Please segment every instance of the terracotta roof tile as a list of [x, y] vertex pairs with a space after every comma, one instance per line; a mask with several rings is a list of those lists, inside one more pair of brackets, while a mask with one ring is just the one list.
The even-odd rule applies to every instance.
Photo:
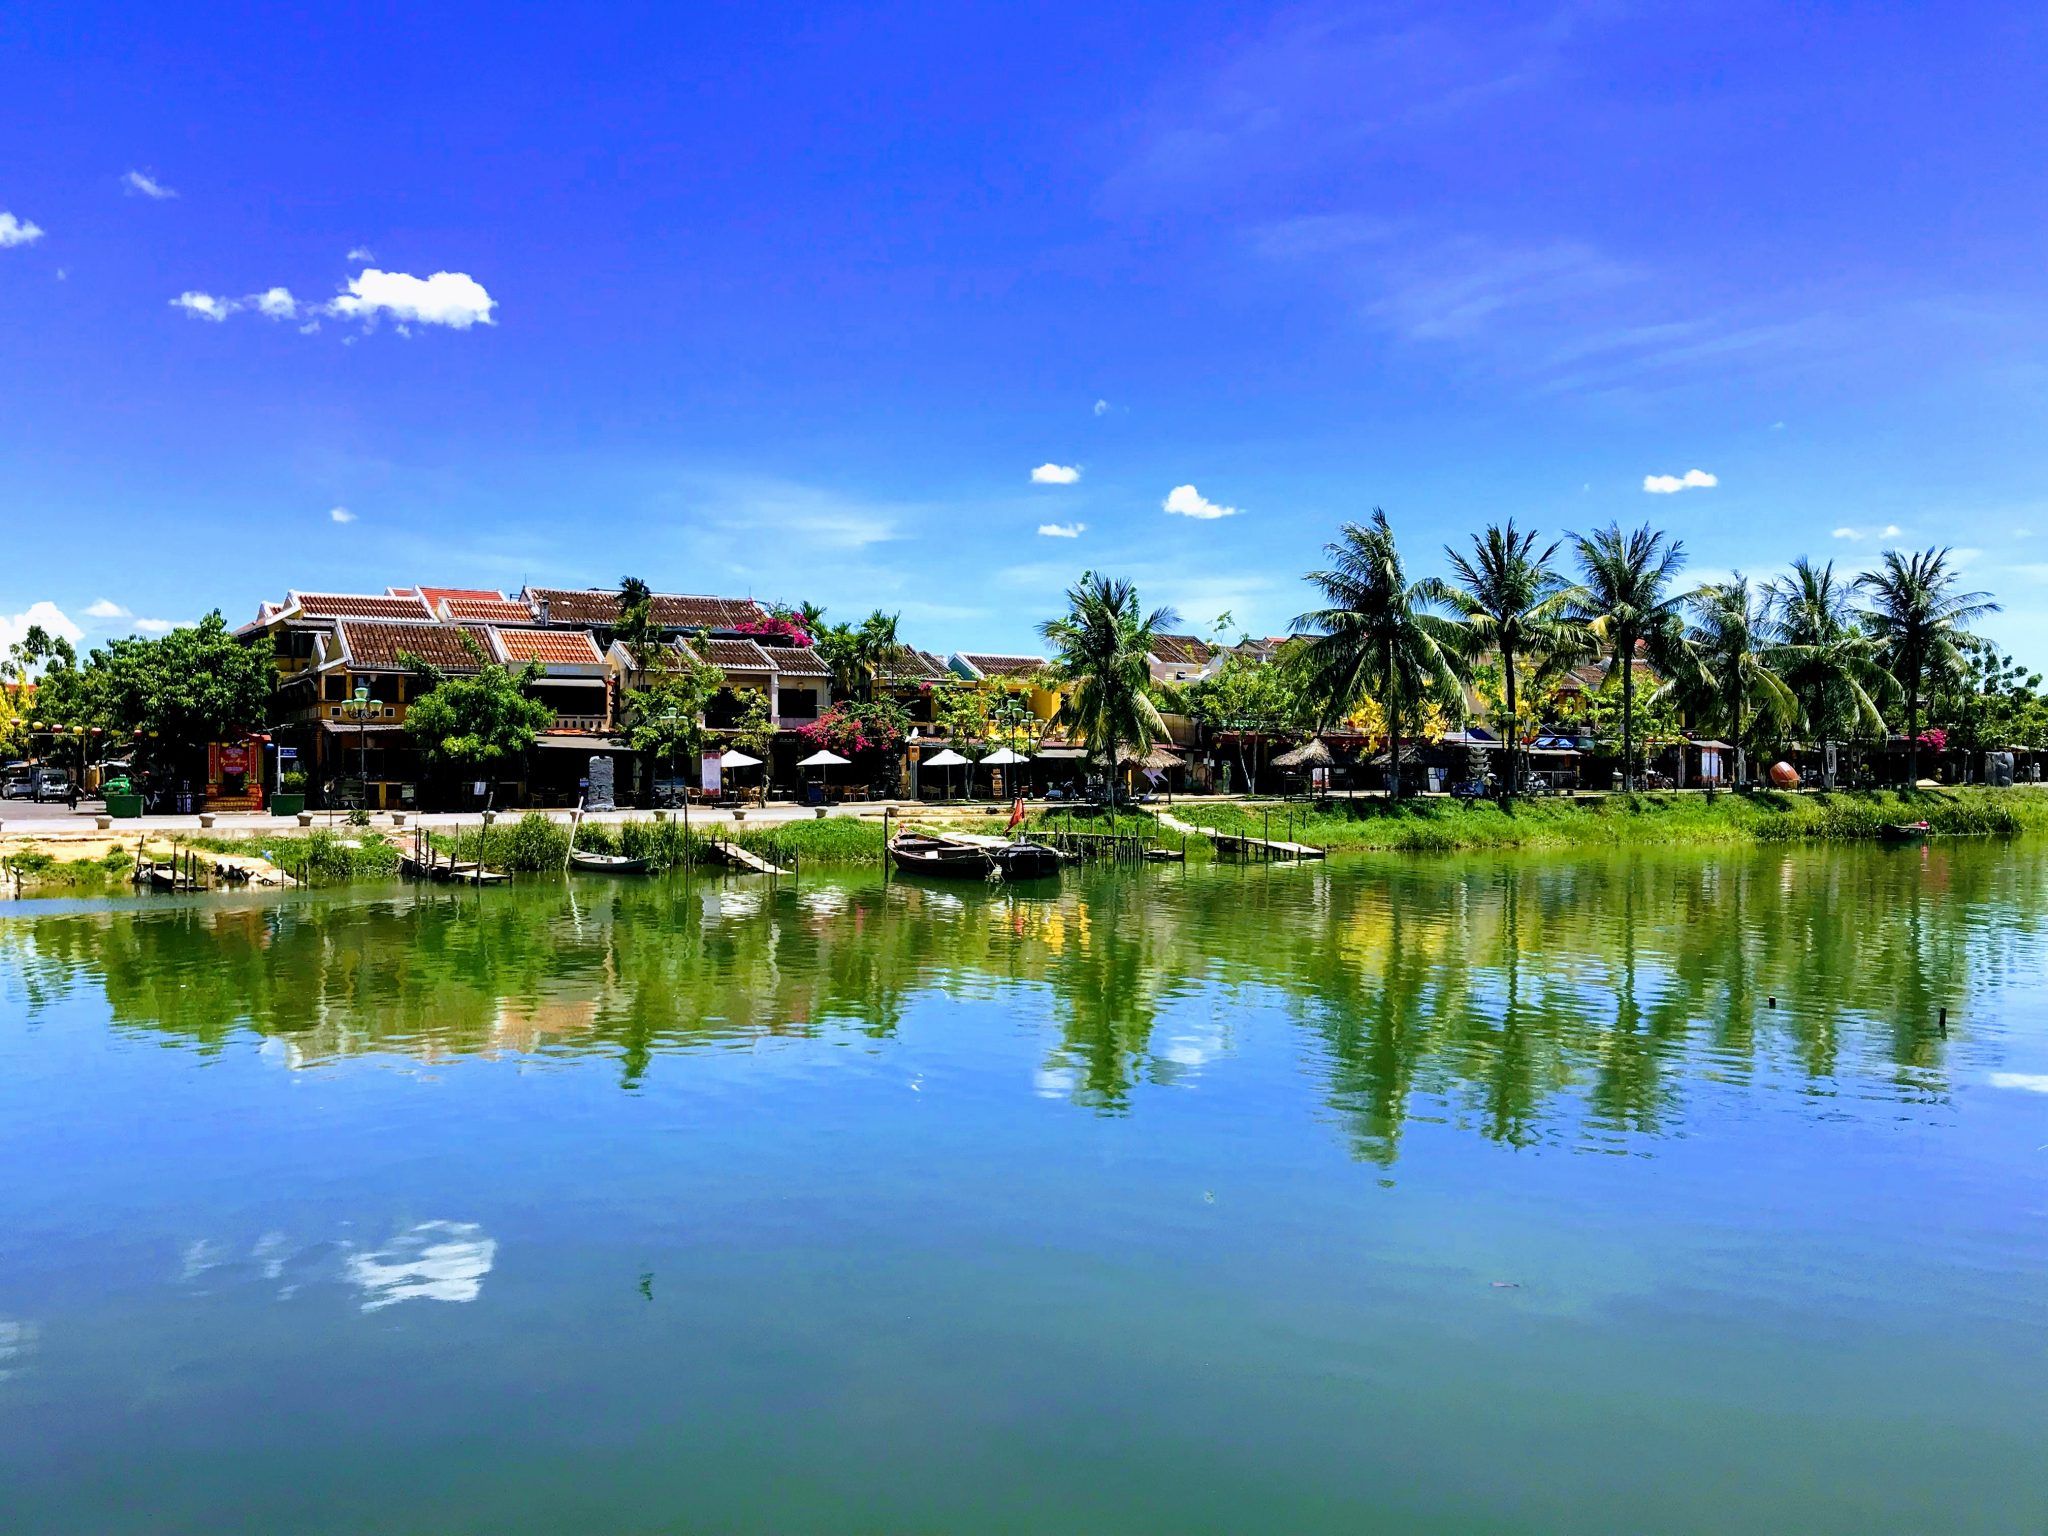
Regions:
[[950, 675], [943, 658], [932, 653], [907, 648], [892, 664], [881, 669], [884, 681], [900, 683], [938, 680]]
[[478, 669], [478, 660], [464, 644], [465, 629], [460, 626], [428, 623], [366, 622], [343, 620], [337, 626], [345, 652], [355, 668], [364, 670], [407, 671], [409, 655], [449, 672], [471, 672]]
[[774, 664], [781, 676], [827, 678], [831, 677], [831, 669], [817, 654], [814, 649], [804, 647], [760, 646], [761, 650]]
[[988, 677], [1030, 677], [1045, 669], [1047, 662], [1041, 657], [962, 652], [958, 654], [975, 670]]
[[[763, 621], [765, 613], [752, 599], [741, 599], [656, 593], [651, 597], [654, 622], [665, 628], [728, 630], [742, 624]], [[613, 589], [568, 589], [529, 587], [526, 592], [533, 600], [547, 602], [550, 624], [588, 624], [608, 626], [617, 622], [620, 594]]]
[[513, 663], [522, 665], [528, 661], [538, 661], [544, 665], [598, 666], [603, 658], [588, 631], [527, 628], [500, 628], [494, 631], [502, 653]]
[[448, 596], [434, 599], [437, 613], [455, 621], [468, 621], [498, 624], [529, 624], [533, 622], [532, 612], [526, 604], [499, 597]]
[[765, 673], [770, 669], [769, 659], [761, 647], [749, 640], [712, 640], [687, 642], [683, 648], [723, 671]]
[[1215, 649], [1195, 636], [1187, 635], [1156, 634], [1153, 638], [1152, 654], [1164, 664], [1204, 666], [1216, 653]]
[[424, 602], [416, 595], [405, 596], [360, 594], [328, 594], [291, 592], [289, 600], [305, 617], [329, 619], [361, 619], [430, 622], [432, 617]]

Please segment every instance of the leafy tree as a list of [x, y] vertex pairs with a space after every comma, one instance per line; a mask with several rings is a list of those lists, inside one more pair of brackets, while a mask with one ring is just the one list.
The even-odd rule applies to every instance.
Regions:
[[1861, 732], [1881, 736], [1886, 727], [1878, 703], [1896, 695], [1896, 685], [1883, 668], [1876, 641], [1855, 622], [1845, 585], [1837, 582], [1832, 562], [1817, 567], [1803, 556], [1795, 560], [1790, 571], [1765, 589], [1773, 668], [1799, 699], [1808, 732], [1820, 742], [1824, 764], [1829, 743], [1836, 737]]
[[1149, 659], [1156, 631], [1176, 622], [1177, 616], [1169, 606], [1143, 612], [1133, 583], [1088, 572], [1067, 592], [1068, 613], [1040, 624], [1040, 633], [1055, 652], [1052, 673], [1058, 681], [1076, 685], [1067, 706], [1082, 741], [1105, 757], [1112, 800], [1116, 792], [1121, 747], [1127, 744], [1143, 755], [1167, 730], [1149, 693]]
[[1908, 788], [1918, 783], [1920, 755], [1919, 724], [1925, 689], [1961, 674], [1965, 665], [1962, 641], [1971, 622], [1999, 609], [1986, 593], [1959, 591], [1947, 548], [1917, 552], [1885, 551], [1879, 569], [1861, 574], [1854, 583], [1870, 602], [1863, 616], [1871, 633], [1880, 641], [1885, 663], [1903, 694], [1908, 742]]
[[194, 626], [180, 627], [155, 640], [123, 639], [93, 650], [84, 669], [104, 725], [119, 732], [152, 731], [164, 741], [186, 749], [240, 736], [264, 723], [274, 680], [268, 656], [234, 638], [217, 609]]
[[858, 625], [823, 625], [815, 630], [817, 648], [822, 659], [832, 668], [834, 691], [842, 698], [873, 698], [876, 680], [904, 655], [906, 649], [898, 635], [899, 616], [883, 614], [878, 608]]
[[872, 769], [876, 758], [888, 759], [901, 749], [911, 724], [907, 712], [894, 700], [884, 698], [861, 701], [845, 700], [834, 704], [823, 714], [798, 732], [811, 745], [827, 749], [858, 763], [864, 756], [871, 760], [865, 765]]
[[1696, 670], [1687, 655], [1683, 620], [1684, 594], [1673, 591], [1673, 582], [1686, 561], [1682, 543], [1646, 526], [1625, 535], [1615, 523], [1590, 535], [1571, 536], [1582, 570], [1582, 584], [1574, 592], [1569, 610], [1608, 651], [1608, 677], [1619, 677], [1621, 688], [1621, 724], [1625, 788], [1635, 788], [1636, 659], [1640, 656], [1669, 679]]
[[1693, 695], [1728, 732], [1735, 751], [1735, 784], [1747, 783], [1746, 742], [1752, 716], [1766, 728], [1789, 726], [1798, 716], [1798, 704], [1791, 687], [1772, 669], [1767, 612], [1739, 571], [1729, 581], [1708, 584], [1687, 599], [1694, 621], [1689, 637], [1695, 667], [1685, 674]]
[[656, 646], [643, 666], [641, 686], [626, 689], [624, 717], [626, 742], [634, 751], [669, 763], [671, 775], [680, 756], [694, 760], [702, 749], [705, 706], [725, 685], [724, 674], [715, 666], [698, 660], [674, 646]]
[[1963, 671], [1941, 688], [1930, 702], [1930, 718], [1947, 723], [1957, 744], [1972, 751], [2039, 744], [2048, 732], [2048, 702], [2041, 697], [2042, 673], [2027, 669], [1982, 637], [1966, 636], [1960, 644], [1964, 657]]
[[1387, 720], [1391, 794], [1402, 795], [1401, 744], [1405, 713], [1427, 699], [1451, 717], [1462, 712], [1463, 700], [1458, 684], [1460, 634], [1455, 623], [1429, 611], [1437, 602], [1435, 584], [1409, 583], [1386, 514], [1376, 508], [1368, 525], [1344, 524], [1338, 541], [1326, 546], [1332, 569], [1311, 573], [1306, 580], [1320, 589], [1329, 605], [1297, 617], [1294, 628], [1305, 635], [1300, 662], [1306, 693], [1324, 722], [1343, 716], [1371, 696], [1384, 708]]
[[1183, 711], [1192, 719], [1212, 732], [1234, 733], [1241, 784], [1249, 787], [1252, 781], [1245, 745], [1248, 734], [1274, 736], [1296, 730], [1308, 722], [1309, 712], [1289, 670], [1278, 664], [1258, 665], [1232, 653], [1215, 673], [1198, 679], [1180, 690]]
[[987, 738], [990, 728], [987, 696], [980, 690], [956, 682], [937, 685], [932, 694], [933, 732], [958, 745], [977, 743]]
[[1518, 532], [1512, 520], [1473, 536], [1470, 554], [1448, 547], [1446, 553], [1455, 581], [1422, 584], [1433, 601], [1453, 611], [1463, 629], [1462, 654], [1468, 669], [1486, 655], [1497, 657], [1502, 681], [1507, 792], [1511, 795], [1520, 784], [1519, 761], [1523, 720], [1519, 702], [1526, 687], [1539, 691], [1589, 650], [1586, 626], [1572, 611], [1577, 594], [1551, 564], [1559, 544], [1538, 550], [1535, 532]]
[[474, 674], [452, 676], [418, 658], [401, 654], [416, 676], [431, 689], [410, 706], [404, 726], [427, 762], [436, 768], [479, 770], [524, 754], [553, 722], [553, 708], [525, 692], [545, 671], [532, 661], [516, 672], [484, 659], [481, 649], [465, 636], [465, 642], [480, 665]]

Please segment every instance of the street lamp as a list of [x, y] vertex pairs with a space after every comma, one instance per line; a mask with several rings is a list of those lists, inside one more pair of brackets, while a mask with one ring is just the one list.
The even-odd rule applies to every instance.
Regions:
[[382, 702], [371, 695], [367, 685], [358, 683], [351, 698], [344, 702], [344, 712], [359, 723], [359, 791], [362, 807], [367, 811], [367, 722], [381, 711]]

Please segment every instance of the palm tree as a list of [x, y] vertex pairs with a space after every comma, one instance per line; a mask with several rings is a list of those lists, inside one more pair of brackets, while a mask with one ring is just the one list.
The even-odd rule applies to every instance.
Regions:
[[1683, 595], [1672, 591], [1672, 583], [1686, 561], [1682, 543], [1646, 526], [1625, 535], [1615, 523], [1590, 535], [1571, 535], [1584, 578], [1568, 608], [1608, 650], [1610, 678], [1618, 668], [1622, 689], [1624, 788], [1634, 790], [1636, 766], [1634, 751], [1635, 663], [1639, 649], [1651, 665], [1672, 675], [1684, 669]]
[[1918, 726], [1922, 687], [1929, 681], [1960, 671], [1965, 659], [1961, 642], [1971, 621], [1999, 610], [1986, 592], [1956, 592], [1956, 574], [1950, 567], [1951, 550], [1931, 548], [1918, 554], [1886, 550], [1880, 569], [1857, 576], [1855, 586], [1871, 600], [1864, 621], [1880, 643], [1886, 665], [1904, 696], [1909, 756], [1908, 789], [1917, 784], [1919, 776]]
[[1454, 610], [1464, 631], [1463, 656], [1468, 665], [1489, 652], [1498, 656], [1503, 670], [1507, 722], [1505, 792], [1510, 796], [1519, 786], [1520, 727], [1517, 701], [1520, 664], [1529, 663], [1534, 669], [1531, 681], [1540, 685], [1584, 654], [1586, 629], [1570, 612], [1577, 593], [1550, 564], [1559, 545], [1555, 542], [1537, 552], [1535, 532], [1519, 533], [1511, 520], [1473, 537], [1470, 555], [1448, 547], [1445, 551], [1456, 583], [1428, 580], [1419, 585], [1433, 601]]
[[1774, 726], [1786, 726], [1798, 716], [1798, 702], [1792, 690], [1773, 668], [1767, 646], [1769, 629], [1768, 612], [1740, 571], [1727, 581], [1705, 585], [1687, 599], [1695, 621], [1689, 639], [1698, 670], [1690, 679], [1698, 696], [1729, 731], [1735, 754], [1735, 784], [1747, 782], [1745, 736], [1751, 711]]
[[1392, 530], [1382, 510], [1376, 508], [1368, 525], [1344, 524], [1339, 540], [1325, 547], [1333, 568], [1305, 577], [1325, 595], [1329, 605], [1296, 618], [1293, 629], [1308, 636], [1299, 655], [1304, 690], [1324, 724], [1350, 711], [1367, 697], [1378, 698], [1387, 718], [1391, 794], [1398, 799], [1402, 792], [1401, 739], [1406, 702], [1433, 699], [1451, 715], [1462, 714], [1463, 697], [1458, 687], [1460, 634], [1456, 623], [1429, 611], [1438, 601], [1431, 584], [1407, 581]]
[[1167, 732], [1164, 722], [1148, 693], [1149, 659], [1156, 631], [1177, 623], [1177, 615], [1169, 606], [1142, 613], [1133, 583], [1088, 572], [1067, 592], [1068, 613], [1040, 624], [1040, 633], [1055, 652], [1051, 670], [1057, 680], [1075, 685], [1068, 709], [1084, 743], [1105, 753], [1111, 800], [1115, 799], [1120, 746], [1128, 743], [1143, 755]]
[[1799, 698], [1808, 731], [1820, 740], [1824, 786], [1833, 787], [1833, 776], [1826, 764], [1837, 724], [1880, 736], [1886, 728], [1877, 700], [1894, 694], [1897, 688], [1882, 666], [1875, 640], [1855, 624], [1846, 588], [1836, 581], [1832, 561], [1818, 568], [1803, 556], [1794, 561], [1789, 573], [1767, 586], [1765, 598], [1771, 636], [1772, 666]]

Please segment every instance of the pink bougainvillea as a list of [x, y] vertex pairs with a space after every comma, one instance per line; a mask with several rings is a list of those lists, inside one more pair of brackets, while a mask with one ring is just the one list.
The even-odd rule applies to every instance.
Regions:
[[823, 747], [850, 758], [865, 752], [890, 753], [900, 748], [907, 734], [908, 719], [903, 710], [891, 700], [882, 699], [863, 702], [843, 701], [832, 705], [821, 717], [799, 728], [799, 734], [813, 746]]
[[1937, 727], [1931, 727], [1920, 732], [1916, 739], [1917, 744], [1938, 753], [1946, 750], [1948, 736], [1944, 729]]
[[782, 615], [770, 615], [762, 620], [743, 622], [733, 627], [740, 633], [794, 647], [807, 648], [813, 645], [813, 638], [795, 618]]

